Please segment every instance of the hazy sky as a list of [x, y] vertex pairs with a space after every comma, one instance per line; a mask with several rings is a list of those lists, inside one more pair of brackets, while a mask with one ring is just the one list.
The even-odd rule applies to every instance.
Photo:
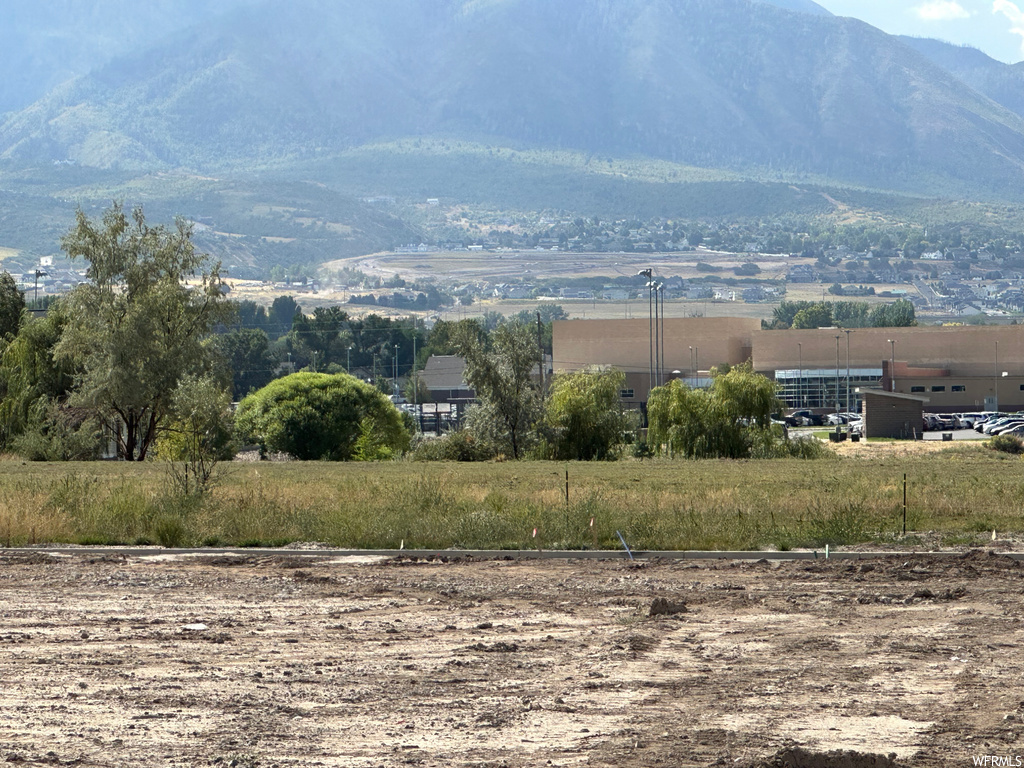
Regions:
[[837, 15], [858, 18], [888, 33], [935, 38], [958, 44], [966, 44], [981, 50], [993, 58], [1009, 63], [1024, 61], [1024, 0], [815, 0], [822, 6]]

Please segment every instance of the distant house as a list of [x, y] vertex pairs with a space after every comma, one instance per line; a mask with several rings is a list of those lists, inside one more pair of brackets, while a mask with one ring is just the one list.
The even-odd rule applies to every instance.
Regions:
[[787, 278], [790, 283], [800, 283], [817, 282], [817, 277], [813, 268], [808, 265], [798, 265], [789, 270]]
[[437, 403], [468, 402], [475, 399], [475, 392], [465, 382], [464, 377], [466, 366], [465, 359], [456, 355], [440, 356], [434, 355], [429, 358], [423, 370], [419, 372], [419, 379], [429, 392], [431, 401]]
[[742, 293], [742, 297], [744, 301], [749, 303], [765, 301], [767, 298], [767, 294], [763, 287], [756, 286], [751, 288], [745, 289]]

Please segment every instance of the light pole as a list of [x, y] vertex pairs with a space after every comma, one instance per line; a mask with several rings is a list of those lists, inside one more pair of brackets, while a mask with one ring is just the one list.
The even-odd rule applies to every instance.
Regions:
[[393, 370], [393, 389], [396, 396], [398, 395], [398, 355], [399, 345], [395, 343], [394, 347]]
[[843, 332], [846, 334], [846, 361], [847, 365], [846, 380], [846, 411], [849, 415], [851, 411], [850, 394], [851, 396], [850, 383], [850, 338], [851, 330], [848, 329]]
[[37, 304], [38, 300], [38, 281], [39, 277], [44, 276], [48, 276], [48, 273], [37, 268], [34, 273], [35, 277], [34, 290], [34, 304]]
[[346, 372], [351, 375], [351, 352], [354, 346], [350, 345], [347, 349], [347, 361]]
[[658, 289], [661, 300], [661, 332], [660, 336], [661, 342], [661, 353], [660, 357], [661, 367], [665, 368], [667, 364], [665, 352], [666, 337], [665, 330], [665, 312], [664, 283], [660, 283]]
[[693, 346], [691, 344], [689, 347], [689, 355], [691, 384], [695, 385], [696, 380], [694, 370]]
[[993, 396], [994, 402], [993, 411], [998, 411], [998, 358], [998, 341], [995, 341], [995, 353], [994, 370], [993, 381], [994, 385]]
[[646, 286], [649, 291], [649, 333], [650, 351], [649, 374], [649, 388], [648, 397], [654, 386], [654, 347], [653, 324], [653, 309], [652, 305], [653, 297], [653, 293], [651, 290], [651, 284], [652, 270], [650, 268], [641, 270], [636, 274], [647, 278]]
[[695, 345], [694, 350], [695, 379], [695, 389], [699, 384], [699, 347]]
[[649, 285], [653, 297], [654, 317], [654, 386], [660, 386], [661, 380], [660, 339], [659, 310], [658, 299], [658, 285], [652, 280]]
[[797, 342], [798, 350], [798, 376], [797, 407], [801, 409], [804, 405], [803, 396], [802, 372], [803, 374], [802, 363], [802, 342]]
[[835, 337], [836, 341], [836, 366], [835, 389], [835, 393], [836, 403], [835, 407], [837, 418], [837, 432], [838, 430], [838, 418], [841, 396], [840, 398], [839, 371], [840, 358], [839, 345], [841, 335], [837, 334]]
[[890, 391], [895, 393], [895, 386], [894, 363], [895, 363], [894, 350], [896, 340], [889, 338], [888, 342], [891, 346], [890, 369]]

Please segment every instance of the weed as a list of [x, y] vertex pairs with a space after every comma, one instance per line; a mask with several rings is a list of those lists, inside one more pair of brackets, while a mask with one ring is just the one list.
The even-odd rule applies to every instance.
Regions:
[[174, 548], [182, 546], [185, 542], [186, 538], [186, 527], [184, 521], [179, 517], [172, 515], [165, 515], [160, 517], [155, 521], [154, 530], [156, 539], [162, 547]]

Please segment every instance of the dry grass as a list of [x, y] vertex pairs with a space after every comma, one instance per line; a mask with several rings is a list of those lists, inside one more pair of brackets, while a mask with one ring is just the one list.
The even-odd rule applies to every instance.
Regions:
[[[208, 498], [183, 498], [172, 493], [161, 463], [26, 464], [18, 461], [0, 462], [0, 545], [40, 542], [266, 545], [321, 540], [343, 547], [405, 548], [618, 548], [617, 530], [640, 549], [750, 549], [852, 544], [893, 541], [902, 528], [904, 473], [908, 478], [908, 527], [964, 543], [993, 530], [1012, 533], [1024, 531], [1024, 479], [1020, 459], [989, 451], [978, 445], [870, 443], [838, 446], [844, 457], [834, 461], [632, 461], [566, 464], [541, 462], [465, 464], [395, 462], [378, 464], [289, 463], [228, 465], [219, 485]], [[566, 501], [565, 474], [568, 469], [570, 490]]]

